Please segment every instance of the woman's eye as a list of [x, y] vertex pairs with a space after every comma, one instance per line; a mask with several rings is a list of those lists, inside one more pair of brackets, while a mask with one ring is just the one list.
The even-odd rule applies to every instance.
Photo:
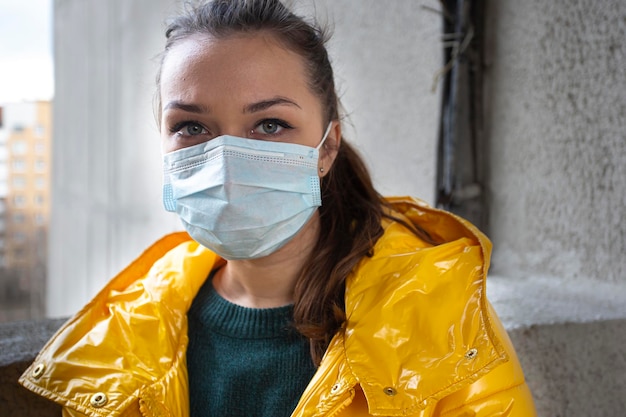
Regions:
[[253, 129], [253, 133], [256, 133], [262, 135], [276, 135], [281, 133], [285, 129], [291, 129], [292, 127], [287, 123], [283, 121], [275, 119], [268, 119], [262, 121]]
[[202, 134], [204, 132], [204, 128], [201, 126], [197, 124], [188, 124], [185, 129], [186, 133], [193, 136]]
[[175, 125], [171, 130], [171, 132], [179, 136], [196, 136], [206, 134], [209, 132], [203, 126], [198, 123], [192, 122], [184, 122]]
[[268, 134], [273, 134], [277, 132], [279, 128], [279, 124], [274, 121], [266, 121], [262, 123], [261, 122], [260, 126], [263, 133]]

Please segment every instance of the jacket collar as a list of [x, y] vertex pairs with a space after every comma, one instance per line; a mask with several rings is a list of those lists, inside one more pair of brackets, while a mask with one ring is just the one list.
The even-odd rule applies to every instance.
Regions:
[[[186, 313], [195, 295], [213, 267], [222, 261], [214, 254], [192, 241], [186, 233], [176, 233], [164, 237], [149, 248], [136, 260], [112, 280], [84, 308], [68, 321], [46, 345], [32, 364], [20, 378], [20, 383], [27, 388], [64, 406], [90, 416], [117, 416], [139, 407], [145, 411], [144, 415], [188, 415], [185, 362], [184, 358], [187, 341]], [[170, 409], [170, 414], [157, 410]]]

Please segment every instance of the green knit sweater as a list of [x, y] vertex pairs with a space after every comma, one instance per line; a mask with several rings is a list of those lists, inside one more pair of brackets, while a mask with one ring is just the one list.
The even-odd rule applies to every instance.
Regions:
[[189, 345], [187, 356], [189, 375], [191, 417], [227, 416], [231, 417], [290, 416], [304, 390], [315, 372], [315, 367], [310, 356], [308, 341], [290, 327], [293, 310], [292, 306], [268, 309], [255, 309], [238, 306], [227, 301], [216, 293], [210, 276], [194, 300], [188, 313], [189, 323]]

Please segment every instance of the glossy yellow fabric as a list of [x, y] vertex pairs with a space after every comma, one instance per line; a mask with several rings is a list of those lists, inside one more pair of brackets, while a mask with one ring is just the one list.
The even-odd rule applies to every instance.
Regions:
[[[363, 259], [348, 280], [346, 287], [346, 325], [332, 341], [317, 372], [301, 398], [293, 416], [468, 416], [535, 416], [534, 406], [513, 348], [505, 332], [485, 297], [485, 276], [489, 263], [490, 243], [477, 229], [455, 216], [430, 208], [418, 201], [408, 198], [392, 198], [395, 208], [410, 221], [425, 229], [437, 240], [445, 243], [432, 247], [417, 238], [398, 223], [385, 222], [385, 235], [377, 242], [373, 257]], [[64, 406], [64, 416], [107, 416], [188, 417], [188, 387], [185, 354], [188, 340], [186, 313], [197, 291], [212, 269], [224, 262], [182, 232], [164, 237], [114, 279], [52, 338], [20, 380], [25, 387]]]

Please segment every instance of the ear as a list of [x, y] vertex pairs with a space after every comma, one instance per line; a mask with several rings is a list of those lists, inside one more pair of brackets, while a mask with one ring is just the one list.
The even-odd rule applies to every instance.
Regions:
[[332, 125], [325, 141], [320, 150], [320, 154], [318, 164], [318, 175], [322, 177], [326, 176], [330, 171], [338, 152], [341, 141], [341, 123], [337, 120], [332, 121]]

